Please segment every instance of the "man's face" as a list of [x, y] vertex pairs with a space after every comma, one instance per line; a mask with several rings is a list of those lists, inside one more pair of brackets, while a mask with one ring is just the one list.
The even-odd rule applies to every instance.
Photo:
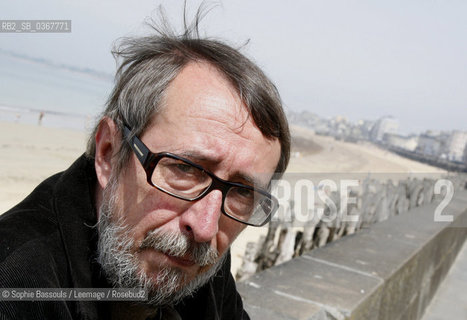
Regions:
[[[209, 170], [222, 179], [252, 185], [252, 180], [264, 187], [272, 176], [280, 157], [280, 145], [278, 141], [265, 138], [253, 122], [239, 96], [224, 77], [213, 67], [204, 63], [192, 63], [184, 68], [167, 89], [162, 111], [155, 117], [149, 127], [140, 138], [153, 153], [170, 152], [187, 158]], [[224, 255], [233, 241], [246, 226], [221, 214], [222, 195], [220, 190], [212, 191], [202, 199], [192, 202], [177, 199], [154, 188], [147, 183], [146, 172], [133, 154], [127, 166], [118, 178], [113, 220], [121, 219], [132, 242], [130, 250], [138, 264], [138, 272], [146, 275], [149, 279], [158, 277], [164, 268], [173, 269], [184, 275], [182, 286], [204, 273], [213, 266], [212, 260], [209, 265], [200, 265], [189, 253], [176, 257], [167, 252], [142, 245], [147, 238], [155, 229], [159, 234], [178, 235], [196, 245], [202, 245], [218, 253], [218, 260]]]

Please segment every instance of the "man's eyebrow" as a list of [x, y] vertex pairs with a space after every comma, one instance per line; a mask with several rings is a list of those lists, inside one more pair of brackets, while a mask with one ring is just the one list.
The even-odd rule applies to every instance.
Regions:
[[211, 156], [210, 156], [207, 154], [203, 154], [202, 152], [196, 151], [184, 151], [177, 154], [183, 157], [187, 158], [191, 160], [203, 161], [207, 161], [215, 163], [219, 163], [221, 160], [215, 157]]
[[239, 173], [234, 174], [232, 178], [244, 181], [249, 185], [254, 187], [257, 188], [265, 190], [267, 189], [267, 186], [258, 179], [251, 176], [247, 174], [244, 174], [239, 172]]
[[[240, 181], [239, 183], [241, 183], [256, 187], [256, 188], [265, 189], [267, 188], [267, 184], [265, 184], [258, 179], [248, 174], [240, 172], [235, 173], [229, 177], [229, 181], [233, 180]], [[185, 151], [176, 154], [189, 159], [195, 162], [197, 161], [204, 162], [218, 163], [221, 162], [221, 159], [207, 155], [197, 151]]]

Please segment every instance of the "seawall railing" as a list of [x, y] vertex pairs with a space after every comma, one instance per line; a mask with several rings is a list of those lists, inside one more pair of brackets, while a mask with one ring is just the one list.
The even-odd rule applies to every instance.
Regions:
[[245, 306], [252, 319], [312, 319], [316, 320], [335, 319], [376, 319], [381, 320], [420, 319], [442, 280], [448, 271], [467, 236], [467, 190], [458, 188], [449, 202], [443, 203], [443, 199], [412, 208], [403, 214], [392, 216], [388, 220], [376, 223], [319, 248], [305, 252], [300, 256], [255, 274], [238, 283], [238, 288], [244, 300]]

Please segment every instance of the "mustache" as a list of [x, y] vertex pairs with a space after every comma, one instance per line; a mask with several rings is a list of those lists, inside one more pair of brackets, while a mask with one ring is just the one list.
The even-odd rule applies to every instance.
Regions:
[[208, 243], [198, 243], [194, 241], [187, 236], [183, 234], [163, 232], [156, 229], [147, 233], [140, 246], [140, 250], [151, 248], [171, 256], [188, 259], [191, 260], [200, 266], [212, 265], [216, 263], [219, 257], [219, 252], [211, 247]]

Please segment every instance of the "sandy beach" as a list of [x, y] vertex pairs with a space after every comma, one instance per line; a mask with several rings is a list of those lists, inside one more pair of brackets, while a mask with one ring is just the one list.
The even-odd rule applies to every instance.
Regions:
[[84, 152], [86, 143], [86, 136], [83, 132], [72, 130], [42, 127], [35, 125], [0, 122], [0, 212], [4, 212], [26, 197], [41, 181], [50, 176], [69, 167], [74, 160]]
[[[53, 174], [68, 168], [74, 160], [84, 152], [87, 136], [84, 132], [72, 130], [49, 128], [32, 125], [4, 122], [0, 122], [0, 213], [4, 212], [26, 197], [41, 181]], [[442, 170], [398, 156], [368, 143], [355, 144], [336, 141], [331, 137], [317, 136], [307, 129], [292, 126], [292, 132], [297, 142], [293, 150], [294, 154], [291, 160], [288, 172], [319, 172], [346, 173], [350, 172], [407, 173], [438, 173]], [[256, 241], [261, 234], [266, 234], [267, 228], [256, 228], [248, 227], [238, 238], [232, 247], [232, 270], [234, 274], [241, 264], [241, 258], [249, 241]]]

